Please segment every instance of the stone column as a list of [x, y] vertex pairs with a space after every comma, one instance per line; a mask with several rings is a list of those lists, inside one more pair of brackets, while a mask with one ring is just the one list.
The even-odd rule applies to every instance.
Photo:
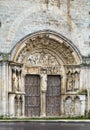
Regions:
[[19, 91], [21, 91], [21, 71], [20, 69], [19, 74], [18, 80], [19, 84]]
[[1, 74], [2, 70], [2, 63], [0, 63], [0, 115], [2, 115], [3, 114], [2, 109], [2, 83], [1, 85], [2, 79], [2, 74], [1, 76], [2, 72]]
[[41, 110], [40, 115], [41, 117], [45, 117], [46, 115], [46, 97], [47, 83], [47, 75], [45, 74], [41, 74]]
[[20, 95], [16, 96], [18, 97], [17, 106], [17, 115], [15, 116], [19, 117], [20, 115]]
[[24, 118], [25, 114], [25, 96], [23, 94], [22, 99], [22, 115]]
[[12, 91], [12, 70], [10, 66], [9, 65], [9, 70], [8, 83], [8, 90], [9, 92]]
[[8, 63], [7, 62], [3, 62], [2, 65], [2, 111], [3, 115], [7, 115], [8, 113], [8, 89], [7, 91], [8, 87]]
[[87, 96], [88, 104], [87, 102], [88, 106], [87, 110], [89, 113], [90, 109], [90, 88], [88, 88], [87, 91]]
[[24, 92], [25, 92], [25, 75], [23, 74], [21, 74], [21, 91]]
[[87, 75], [86, 79], [87, 85], [87, 96], [88, 102], [87, 103], [88, 107], [87, 110], [90, 111], [90, 67], [87, 67]]
[[21, 91], [23, 92], [22, 99], [22, 116], [25, 116], [25, 75], [23, 73], [21, 76]]

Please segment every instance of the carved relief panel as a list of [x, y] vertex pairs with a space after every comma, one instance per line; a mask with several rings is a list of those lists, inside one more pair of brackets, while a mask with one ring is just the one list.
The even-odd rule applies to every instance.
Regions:
[[27, 65], [32, 66], [58, 66], [59, 64], [56, 59], [55, 57], [48, 53], [44, 51], [40, 52], [39, 54], [39, 52], [32, 54], [34, 53], [31, 53], [26, 62]]
[[66, 90], [69, 91], [75, 91], [79, 89], [79, 82], [80, 70], [76, 68], [72, 68], [72, 67], [68, 69], [67, 70], [67, 83]]
[[36, 73], [43, 74], [61, 74], [62, 72], [61, 66], [59, 64], [57, 59], [56, 58], [56, 57], [49, 53], [45, 50], [43, 51], [38, 52], [34, 53], [31, 53], [27, 59], [26, 62], [26, 68], [28, 68], [28, 72], [32, 72], [33, 74], [32, 70], [36, 72]]
[[80, 98], [77, 96], [67, 96], [65, 100], [64, 101], [64, 114], [70, 116], [71, 116], [75, 115], [80, 116], [81, 106]]
[[65, 115], [73, 115], [74, 111], [74, 103], [71, 97], [67, 97], [65, 100], [64, 105], [64, 109]]

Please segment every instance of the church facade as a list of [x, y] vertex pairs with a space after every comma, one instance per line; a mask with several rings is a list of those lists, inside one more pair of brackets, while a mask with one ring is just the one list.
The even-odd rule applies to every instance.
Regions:
[[12, 1], [6, 0], [1, 0], [0, 3], [0, 59], [0, 115], [12, 117], [58, 117], [79, 116], [83, 116], [90, 111], [90, 9], [90, 0], [73, 0], [75, 1], [69, 0], [21, 0]]

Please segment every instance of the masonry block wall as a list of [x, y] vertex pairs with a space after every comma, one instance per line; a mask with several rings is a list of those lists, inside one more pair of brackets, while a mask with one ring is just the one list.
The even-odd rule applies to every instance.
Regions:
[[8, 97], [8, 93], [11, 89], [11, 81], [10, 76], [12, 76], [10, 69], [9, 62], [7, 62], [11, 60], [11, 55], [12, 51], [18, 44], [21, 40], [25, 38], [29, 35], [39, 31], [47, 30], [52, 31], [63, 36], [67, 38], [71, 43], [78, 51], [81, 57], [81, 60], [79, 65], [80, 69], [80, 90], [83, 89], [87, 89], [88, 93], [87, 101], [87, 110], [89, 110], [90, 108], [90, 56], [90, 0], [0, 0], [0, 113], [1, 115], [5, 114], [8, 115], [9, 108]]
[[20, 0], [0, 0], [0, 20], [1, 24], [0, 31], [0, 51], [3, 52], [7, 52], [9, 53], [14, 46], [15, 46], [15, 44], [25, 36], [36, 31], [45, 29], [49, 30], [47, 29], [53, 30], [65, 36], [73, 42], [84, 56], [88, 56], [90, 53], [90, 49], [89, 51], [90, 45], [90, 4], [89, 0], [71, 0], [70, 3], [70, 7], [71, 25], [71, 29], [70, 33], [68, 28], [67, 13], [67, 0], [60, 0], [60, 6], [58, 9], [57, 5], [56, 0], [49, 0], [50, 2], [47, 10], [47, 7], [45, 3], [45, 0]]

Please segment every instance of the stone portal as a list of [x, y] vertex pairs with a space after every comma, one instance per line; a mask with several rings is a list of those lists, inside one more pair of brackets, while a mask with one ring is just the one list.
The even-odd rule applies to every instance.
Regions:
[[[83, 98], [80, 98], [82, 97], [78, 95], [78, 93], [80, 89], [80, 68], [81, 56], [78, 51], [73, 44], [69, 40], [57, 33], [46, 30], [46, 31], [37, 32], [37, 33], [30, 35], [29, 35], [24, 39], [20, 41], [20, 42], [12, 52], [11, 59], [10, 65], [12, 80], [12, 87], [11, 92], [9, 97], [13, 99], [12, 101], [15, 101], [15, 109], [14, 106], [14, 102], [13, 105], [13, 111], [14, 112], [10, 111], [11, 114], [17, 113], [14, 115], [18, 116], [23, 115], [29, 117], [35, 117], [56, 116], [65, 116], [80, 115], [84, 114], [85, 108], [85, 104], [83, 107], [81, 102], [85, 103], [85, 94]], [[11, 101], [10, 103], [9, 107], [11, 107]], [[18, 108], [18, 111], [16, 111], [16, 108]], [[22, 108], [22, 111], [20, 111], [20, 108]], [[80, 108], [80, 110], [76, 109]], [[81, 100], [84, 99], [83, 101]], [[67, 108], [68, 105], [68, 110]]]

